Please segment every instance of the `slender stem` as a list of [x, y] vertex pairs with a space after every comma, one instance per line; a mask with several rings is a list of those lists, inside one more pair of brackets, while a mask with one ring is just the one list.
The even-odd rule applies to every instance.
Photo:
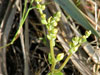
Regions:
[[17, 38], [17, 37], [20, 32], [21, 27], [22, 28], [25, 21], [29, 13], [32, 9], [37, 8], [35, 7], [31, 7], [33, 8], [29, 8], [25, 15], [25, 17], [21, 19], [20, 25], [18, 30], [15, 35], [12, 41], [11, 40], [11, 44], [13, 44]]
[[65, 66], [69, 60], [72, 55], [73, 54], [69, 54], [67, 58], [66, 58], [64, 62], [58, 70], [59, 71], [61, 71]]
[[26, 10], [27, 6], [27, 0], [25, 0], [24, 4], [24, 8], [22, 17], [26, 16], [25, 15]]
[[[7, 45], [0, 47], [0, 49], [4, 48], [4, 47], [7, 47], [11, 45], [15, 42], [15, 40], [18, 38], [20, 32], [20, 30], [22, 27], [30, 11], [33, 9], [37, 7], [32, 7], [28, 9], [28, 11], [26, 12], [26, 14], [23, 14], [24, 15], [24, 17], [22, 17], [21, 21], [19, 26], [19, 28], [16, 33], [13, 39], [10, 43], [8, 43]], [[26, 0], [25, 1], [27, 2]], [[25, 7], [24, 7], [25, 8]], [[25, 10], [25, 9], [24, 9]], [[24, 12], [23, 13], [24, 13]]]
[[0, 47], [0, 49], [7, 47], [11, 45], [11, 43], [7, 44], [3, 46]]
[[50, 40], [50, 52], [52, 57], [52, 61], [51, 72], [53, 72], [55, 68], [56, 62], [54, 53], [53, 44], [52, 45], [53, 40]]

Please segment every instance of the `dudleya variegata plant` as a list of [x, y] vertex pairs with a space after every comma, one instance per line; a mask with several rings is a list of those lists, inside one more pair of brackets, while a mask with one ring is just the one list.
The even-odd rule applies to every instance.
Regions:
[[58, 30], [57, 25], [58, 21], [60, 21], [61, 13], [60, 12], [56, 12], [54, 15], [47, 19], [46, 18], [46, 14], [43, 13], [43, 10], [45, 10], [45, 4], [41, 4], [39, 3], [43, 0], [35, 0], [36, 4], [37, 3], [36, 7], [38, 10], [40, 14], [41, 18], [41, 23], [45, 25], [48, 31], [47, 38], [49, 39], [50, 43], [50, 53], [48, 55], [48, 60], [51, 65], [51, 72], [47, 74], [50, 75], [63, 75], [63, 73], [61, 71], [64, 67], [72, 55], [73, 54], [76, 52], [82, 43], [86, 42], [88, 37], [90, 36], [91, 32], [92, 31], [87, 31], [84, 33], [86, 34], [81, 37], [75, 37], [71, 40], [73, 41], [69, 43], [70, 48], [68, 52], [69, 52], [69, 54], [67, 58], [66, 58], [64, 62], [60, 67], [59, 69], [55, 69], [56, 63], [62, 60], [64, 56], [64, 53], [59, 53], [55, 59], [55, 56], [53, 47], [55, 46], [55, 42]]

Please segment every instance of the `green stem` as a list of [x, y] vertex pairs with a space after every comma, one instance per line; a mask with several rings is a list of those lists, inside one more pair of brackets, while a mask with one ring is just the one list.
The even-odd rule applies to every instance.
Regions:
[[[7, 47], [11, 45], [14, 43], [14, 41], [17, 39], [17, 37], [20, 32], [20, 29], [21, 29], [29, 13], [33, 9], [37, 7], [31, 7], [32, 4], [34, 0], [31, 2], [30, 7], [27, 12], [26, 12], [26, 7], [27, 7], [27, 0], [25, 0], [25, 3], [24, 3], [24, 11], [23, 11], [23, 15], [20, 23], [19, 29], [17, 31], [13, 39], [10, 43], [8, 43], [7, 45], [0, 47], [1, 50], [2, 48]], [[26, 12], [26, 13], [25, 12]]]
[[69, 54], [67, 58], [66, 58], [64, 62], [58, 70], [59, 71], [61, 71], [65, 66], [69, 60], [72, 55], [73, 54]]
[[25, 0], [24, 4], [24, 8], [22, 17], [26, 16], [25, 15], [26, 10], [27, 6], [27, 0]]
[[0, 49], [7, 47], [11, 45], [11, 43], [7, 44], [3, 46], [0, 47]]
[[17, 37], [20, 32], [21, 27], [22, 28], [25, 21], [29, 13], [32, 9], [36, 8], [37, 7], [32, 7], [31, 9], [30, 7], [26, 13], [25, 17], [21, 19], [20, 25], [18, 30], [15, 35], [12, 41], [11, 40], [11, 44], [13, 44], [17, 38]]
[[53, 43], [52, 45], [53, 40], [50, 40], [50, 52], [52, 57], [52, 61], [51, 72], [53, 72], [55, 68], [56, 62], [55, 55], [54, 54]]

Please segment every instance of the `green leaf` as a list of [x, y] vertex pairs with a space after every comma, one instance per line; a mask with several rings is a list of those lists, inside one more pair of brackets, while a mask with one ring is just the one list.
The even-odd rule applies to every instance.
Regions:
[[53, 0], [56, 1], [68, 14], [80, 24], [85, 28], [88, 30], [91, 30], [92, 33], [98, 37], [100, 37], [100, 35], [93, 27], [90, 23], [91, 22], [87, 22], [89, 21], [84, 17], [82, 13], [75, 5], [72, 1], [73, 0]]
[[52, 64], [52, 57], [50, 53], [49, 52], [48, 57], [49, 64]]

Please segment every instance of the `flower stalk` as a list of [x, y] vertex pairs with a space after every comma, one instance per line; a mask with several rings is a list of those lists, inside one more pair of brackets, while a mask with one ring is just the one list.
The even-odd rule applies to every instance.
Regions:
[[46, 16], [43, 12], [44, 9], [45, 11], [45, 5], [44, 4], [40, 4], [41, 0], [35, 0], [37, 4], [36, 7], [38, 10], [40, 14], [41, 18], [41, 23], [45, 25], [46, 25], [46, 27], [48, 31], [47, 37], [50, 42], [50, 57], [49, 55], [50, 59], [50, 63], [52, 64], [51, 67], [51, 72], [53, 73], [55, 70], [56, 60], [55, 56], [54, 51], [55, 42], [58, 30], [57, 27], [57, 22], [60, 20], [61, 14], [60, 12], [55, 13], [54, 15], [49, 18], [47, 19], [49, 20], [46, 20]]

